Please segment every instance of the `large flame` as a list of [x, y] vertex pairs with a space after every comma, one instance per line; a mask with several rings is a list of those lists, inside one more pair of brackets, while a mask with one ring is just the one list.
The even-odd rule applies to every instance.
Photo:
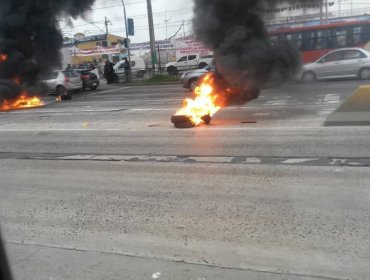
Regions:
[[205, 75], [200, 82], [200, 85], [196, 87], [194, 92], [195, 96], [193, 99], [189, 98], [185, 99], [183, 103], [183, 107], [174, 114], [177, 115], [184, 115], [189, 117], [191, 121], [194, 125], [199, 125], [205, 122], [201, 117], [207, 116], [211, 117], [223, 107], [225, 106], [221, 95], [217, 93], [215, 82], [214, 73], [210, 73]]
[[28, 97], [26, 93], [23, 93], [20, 97], [16, 99], [11, 101], [6, 100], [1, 104], [0, 102], [0, 111], [5, 111], [22, 109], [26, 109], [31, 108], [40, 107], [45, 105], [43, 101], [40, 98], [36, 97]]

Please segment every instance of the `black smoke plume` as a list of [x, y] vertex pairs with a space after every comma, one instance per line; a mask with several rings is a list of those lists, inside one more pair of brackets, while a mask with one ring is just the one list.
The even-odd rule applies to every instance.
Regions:
[[[0, 54], [7, 54], [7, 61], [0, 61], [0, 104], [4, 100], [17, 98], [23, 89], [32, 93], [37, 92], [41, 94], [41, 88], [36, 86], [38, 80], [40, 76], [49, 72], [53, 69], [60, 66], [60, 52], [63, 42], [63, 37], [58, 23], [59, 17], [75, 18], [90, 10], [95, 0], [0, 0]], [[20, 85], [13, 81], [16, 77], [21, 81]]]
[[[193, 26], [196, 37], [207, 46], [214, 50], [216, 69], [216, 77], [224, 78], [230, 86], [239, 89], [237, 96], [230, 96], [229, 103], [243, 103], [258, 97], [259, 91], [264, 84], [272, 79], [280, 81], [285, 80], [299, 69], [300, 65], [300, 56], [299, 52], [292, 44], [287, 41], [272, 45], [268, 38], [268, 34], [262, 18], [266, 8], [271, 8], [275, 7], [277, 3], [282, 1], [263, 0], [259, 1], [255, 0], [194, 0], [195, 4], [194, 11]], [[308, 0], [293, 0], [288, 2], [303, 3]]]

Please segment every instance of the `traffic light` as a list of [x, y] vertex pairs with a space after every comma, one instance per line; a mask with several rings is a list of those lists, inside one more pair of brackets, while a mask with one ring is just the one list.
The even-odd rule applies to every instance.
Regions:
[[123, 44], [126, 49], [128, 48], [129, 40], [126, 38], [123, 39]]

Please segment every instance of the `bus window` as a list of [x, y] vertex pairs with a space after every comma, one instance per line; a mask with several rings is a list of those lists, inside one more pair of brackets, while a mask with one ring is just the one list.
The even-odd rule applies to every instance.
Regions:
[[343, 29], [339, 29], [335, 30], [335, 47], [339, 47], [339, 48], [348, 46], [347, 45], [348, 39], [348, 31]]
[[315, 36], [315, 32], [313, 31], [306, 31], [304, 34], [303, 50], [307, 51], [315, 49], [314, 48]]
[[361, 43], [362, 43], [363, 28], [362, 26], [356, 26], [358, 27], [353, 27], [352, 44], [355, 46]]
[[328, 48], [328, 30], [319, 30], [321, 31], [317, 31], [316, 35], [316, 39], [314, 44], [314, 48], [315, 50], [319, 50]]
[[300, 51], [302, 48], [302, 33], [297, 32], [295, 33], [290, 33], [286, 34], [286, 39], [296, 46]]

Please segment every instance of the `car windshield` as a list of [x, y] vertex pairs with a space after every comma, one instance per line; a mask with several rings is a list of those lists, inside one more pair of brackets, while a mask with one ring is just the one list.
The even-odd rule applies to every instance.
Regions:
[[0, 236], [0, 278], [8, 280], [346, 280], [370, 280], [370, 53], [370, 1], [304, 0], [198, 0], [184, 1], [162, 0], [0, 0]]

